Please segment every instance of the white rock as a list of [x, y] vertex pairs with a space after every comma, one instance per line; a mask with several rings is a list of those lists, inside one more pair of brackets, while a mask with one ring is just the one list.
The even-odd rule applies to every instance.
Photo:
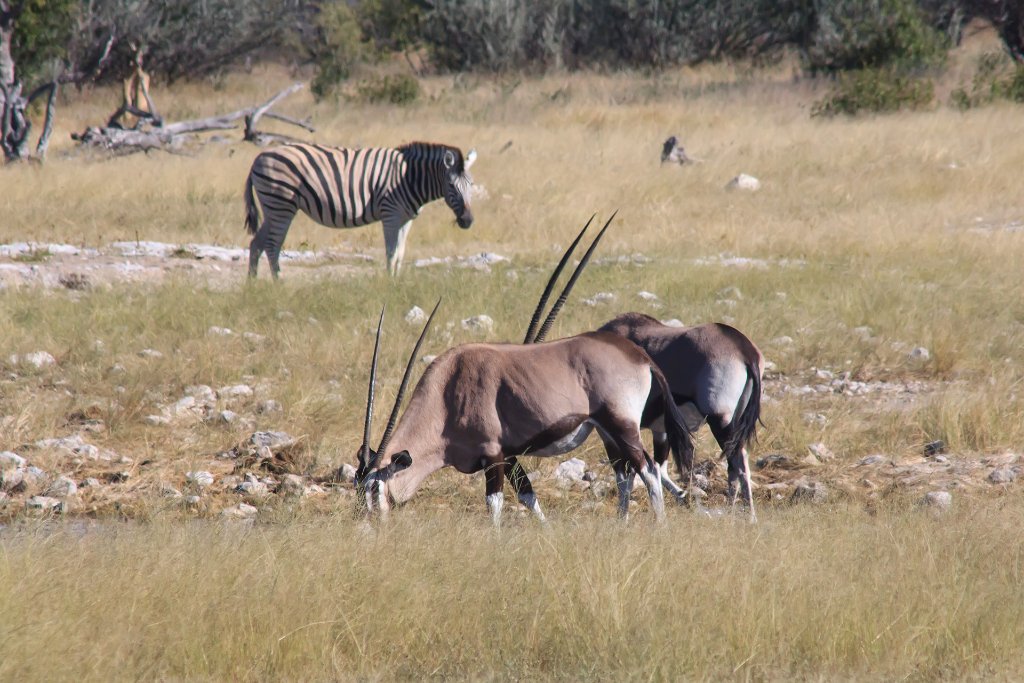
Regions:
[[78, 490], [77, 484], [69, 477], [61, 475], [49, 486], [45, 492], [46, 496], [61, 498], [65, 498], [76, 494]]
[[25, 470], [21, 468], [13, 468], [0, 470], [0, 490], [8, 491], [18, 487], [24, 481], [25, 475]]
[[212, 404], [216, 402], [216, 394], [210, 386], [206, 385], [189, 385], [184, 389], [185, 396], [193, 397], [198, 402], [205, 404]]
[[870, 340], [873, 336], [873, 328], [866, 326], [859, 326], [852, 329], [851, 332], [855, 335], [861, 339], [865, 341]]
[[138, 356], [145, 358], [158, 359], [163, 358], [164, 354], [157, 350], [148, 348], [142, 350], [138, 352]]
[[171, 421], [168, 417], [161, 415], [149, 415], [143, 418], [144, 423], [150, 426], [165, 426], [169, 425]]
[[342, 465], [341, 470], [342, 478], [347, 482], [354, 482], [357, 470], [353, 465], [346, 463]]
[[244, 495], [259, 496], [267, 495], [268, 491], [267, 485], [262, 482], [247, 480], [235, 487], [236, 492]]
[[756, 191], [760, 189], [762, 183], [755, 177], [744, 173], [740, 173], [727, 183], [726, 190], [737, 190]]
[[230, 424], [234, 422], [239, 418], [238, 414], [233, 411], [229, 410], [221, 410], [217, 415], [217, 421], [226, 424]]
[[195, 397], [191, 396], [186, 396], [180, 399], [167, 409], [168, 414], [175, 417], [182, 416], [191, 413], [196, 408], [197, 402]]
[[414, 306], [405, 314], [405, 321], [410, 324], [416, 324], [424, 322], [426, 319], [426, 314], [419, 306]]
[[862, 458], [858, 463], [859, 466], [869, 466], [881, 464], [887, 462], [888, 460], [887, 456], [880, 454], [874, 454]]
[[615, 294], [610, 292], [599, 292], [588, 298], [582, 300], [585, 305], [593, 307], [602, 304], [610, 303], [616, 300]]
[[464, 330], [479, 332], [489, 332], [493, 330], [494, 320], [484, 313], [479, 315], [461, 320], [461, 325]]
[[98, 479], [94, 477], [90, 477], [85, 479], [82, 483], [81, 488], [96, 488], [101, 486], [102, 482]]
[[13, 469], [19, 469], [25, 467], [27, 463], [26, 459], [16, 453], [9, 451], [0, 452], [0, 470]]
[[650, 302], [655, 302], [659, 301], [659, 297], [655, 294], [646, 290], [642, 290], [637, 293], [638, 298]]
[[234, 334], [234, 333], [231, 329], [217, 326], [211, 326], [207, 331], [207, 336], [230, 336]]
[[988, 477], [989, 481], [996, 484], [1006, 483], [1010, 483], [1016, 480], [1017, 474], [1015, 470], [1009, 467], [1004, 467], [993, 470]]
[[190, 507], [195, 507], [200, 504], [202, 499], [199, 495], [190, 495], [184, 498], [185, 504]]
[[29, 365], [37, 369], [50, 366], [56, 364], [56, 359], [49, 353], [45, 351], [38, 351], [20, 355], [16, 354], [9, 356], [8, 361], [10, 365], [18, 365], [22, 364]]
[[682, 327], [686, 327], [684, 323], [678, 319], [674, 318], [666, 320], [662, 320], [661, 323], [666, 326], [673, 327], [681, 328]]
[[293, 474], [284, 474], [279, 484], [278, 493], [287, 496], [302, 496], [305, 492], [305, 482], [301, 476]]
[[238, 504], [224, 509], [221, 514], [223, 517], [231, 519], [245, 519], [254, 517], [258, 513], [258, 509], [251, 505], [244, 503], [240, 503]]
[[186, 481], [199, 488], [204, 488], [213, 484], [214, 480], [214, 475], [208, 471], [190, 471], [186, 473]]
[[946, 491], [931, 491], [926, 494], [921, 501], [923, 505], [940, 509], [949, 509], [952, 505], [952, 494]]
[[573, 457], [559, 464], [555, 469], [554, 476], [557, 479], [571, 482], [582, 481], [586, 470], [586, 463], [581, 459]]
[[822, 442], [818, 442], [808, 445], [808, 449], [812, 455], [820, 461], [824, 462], [833, 460], [836, 456], [827, 445]]
[[771, 343], [777, 346], [790, 346], [794, 344], [794, 339], [788, 335], [785, 335], [774, 338]]
[[252, 332], [246, 332], [241, 336], [247, 341], [253, 344], [261, 344], [267, 340], [267, 336]]
[[927, 348], [918, 346], [912, 349], [908, 356], [912, 360], [922, 362], [929, 360], [930, 356], [930, 353]]
[[254, 395], [254, 390], [250, 386], [243, 384], [236, 385], [226, 386], [217, 390], [217, 395], [221, 398], [247, 397]]
[[278, 401], [271, 399], [260, 401], [256, 408], [257, 413], [262, 414], [283, 412], [283, 407]]

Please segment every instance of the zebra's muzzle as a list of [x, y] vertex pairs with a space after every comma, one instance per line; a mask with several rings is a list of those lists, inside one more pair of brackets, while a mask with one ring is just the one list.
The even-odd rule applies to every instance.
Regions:
[[463, 214], [457, 217], [456, 220], [458, 226], [463, 229], [467, 229], [471, 227], [474, 219], [471, 213], [467, 211]]

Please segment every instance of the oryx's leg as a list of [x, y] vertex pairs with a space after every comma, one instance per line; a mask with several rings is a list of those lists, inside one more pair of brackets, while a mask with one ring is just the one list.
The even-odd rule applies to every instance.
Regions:
[[679, 504], [683, 505], [687, 503], [686, 492], [671, 479], [669, 472], [669, 464], [668, 462], [669, 450], [668, 438], [666, 432], [652, 431], [654, 450], [654, 459], [660, 478], [662, 484], [674, 497]]
[[515, 456], [505, 457], [505, 475], [512, 487], [516, 492], [519, 502], [531, 511], [542, 522], [547, 521], [543, 513], [526, 472]]
[[383, 220], [383, 226], [388, 270], [390, 275], [395, 276], [399, 274], [404, 256], [406, 241], [413, 219], [385, 216]]
[[658, 468], [644, 449], [640, 438], [638, 425], [624, 420], [613, 420], [601, 429], [602, 439], [606, 437], [612, 441], [617, 453], [613, 453], [608, 447], [608, 440], [605, 445], [616, 472], [616, 480], [619, 488], [620, 502], [619, 512], [622, 517], [628, 516], [628, 499], [632, 484], [632, 475], [622, 463], [617, 468], [615, 462], [627, 463], [635, 472], [639, 473], [647, 489], [653, 511], [658, 522], [664, 519], [664, 501]]
[[735, 505], [737, 498], [737, 482], [742, 490], [744, 499], [749, 511], [751, 521], [757, 521], [753, 503], [748, 454], [744, 444], [738, 444], [736, 448], [731, 451], [725, 448], [732, 436], [732, 432], [728, 425], [724, 425], [722, 419], [717, 416], [708, 416], [708, 423], [726, 458], [728, 469], [728, 482], [727, 497], [732, 505]]
[[491, 515], [493, 524], [496, 528], [500, 526], [503, 503], [503, 491], [505, 464], [503, 457], [483, 457], [483, 464], [485, 469], [486, 491], [486, 502], [488, 510]]
[[618, 516], [623, 519], [628, 519], [630, 498], [632, 491], [634, 473], [629, 467], [616, 442], [600, 428], [598, 432], [604, 444], [607, 456], [615, 475], [616, 486], [618, 494]]

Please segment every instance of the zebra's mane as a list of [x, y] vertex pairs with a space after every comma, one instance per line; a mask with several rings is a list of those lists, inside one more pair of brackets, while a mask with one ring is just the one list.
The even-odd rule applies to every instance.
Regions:
[[462, 152], [459, 148], [440, 143], [436, 143], [417, 141], [407, 143], [395, 148], [404, 155], [408, 155], [414, 159], [421, 159], [427, 157], [441, 159], [444, 151], [452, 151], [456, 158], [455, 167], [458, 173], [464, 172], [464, 160]]

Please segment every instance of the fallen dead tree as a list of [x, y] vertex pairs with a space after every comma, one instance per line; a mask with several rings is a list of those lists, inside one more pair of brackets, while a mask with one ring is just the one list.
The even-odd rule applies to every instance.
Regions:
[[85, 145], [120, 155], [157, 150], [178, 153], [184, 152], [189, 144], [201, 141], [196, 134], [211, 131], [238, 129], [240, 121], [244, 123], [243, 139], [261, 146], [279, 142], [294, 141], [298, 139], [284, 134], [257, 131], [257, 124], [264, 117], [299, 127], [310, 132], [316, 132], [307, 120], [299, 120], [269, 111], [276, 104], [302, 88], [303, 83], [295, 83], [263, 103], [222, 115], [170, 123], [163, 122], [160, 118], [149, 112], [133, 108], [128, 112], [140, 118], [136, 128], [128, 129], [115, 125], [116, 115], [103, 127], [88, 127], [83, 133], [72, 133], [71, 138]]

